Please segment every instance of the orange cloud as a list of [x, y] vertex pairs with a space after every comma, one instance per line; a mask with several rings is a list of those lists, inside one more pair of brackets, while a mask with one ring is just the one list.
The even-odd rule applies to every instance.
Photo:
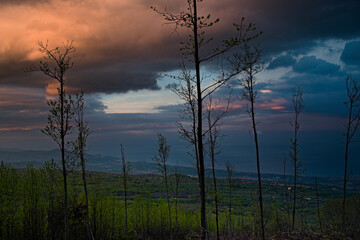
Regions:
[[264, 93], [270, 93], [273, 91], [266, 89], [261, 89], [263, 90], [259, 90], [259, 92]]
[[[46, 94], [51, 95], [49, 96], [54, 96], [58, 95], [58, 88], [60, 87], [58, 82], [52, 82], [48, 83], [45, 89], [46, 89]], [[64, 88], [66, 93], [75, 93], [80, 91], [79, 89], [70, 87], [66, 85], [65, 86]]]
[[274, 106], [272, 107], [271, 108], [271, 109], [276, 110], [283, 110], [286, 108], [283, 106]]
[[57, 88], [59, 87], [58, 84], [59, 83], [49, 83], [46, 87], [46, 93], [53, 96], [58, 94], [58, 92]]
[[162, 18], [150, 10], [149, 5], [139, 0], [118, 1], [112, 0], [102, 1], [104, 0], [80, 1], [67, 1], [53, 0], [48, 3], [32, 5], [9, 5], [3, 6], [0, 10], [0, 34], [2, 37], [0, 41], [0, 55], [9, 51], [17, 49], [27, 53], [22, 60], [32, 60], [41, 57], [35, 44], [39, 40], [49, 40], [50, 44], [55, 46], [67, 40], [74, 40], [80, 54], [97, 58], [100, 58], [112, 53], [108, 48], [116, 51], [113, 53], [123, 52], [127, 54], [135, 52], [145, 46], [155, 44], [161, 38], [169, 35], [169, 32], [161, 28]]
[[[24, 74], [20, 69], [40, 60], [43, 55], [39, 52], [36, 44], [39, 40], [44, 41], [49, 40], [49, 48], [61, 45], [68, 40], [73, 40], [77, 51], [73, 55], [74, 64], [72, 80], [68, 82], [68, 86], [82, 89], [86, 92], [117, 93], [131, 90], [148, 89], [156, 89], [157, 73], [166, 70], [172, 70], [177, 67], [180, 60], [179, 42], [186, 38], [187, 34], [183, 34], [185, 30], [179, 28], [177, 33], [171, 35], [176, 27], [166, 23], [162, 16], [151, 10], [149, 6], [156, 6], [160, 9], [166, 9], [176, 13], [186, 9], [186, 1], [150, 0], [51, 0], [41, 0], [35, 1], [23, 0], [19, 2], [1, 5], [0, 12], [0, 73], [0, 83], [22, 86], [45, 88], [48, 93], [54, 94], [55, 89], [52, 85], [49, 78], [44, 76], [38, 79], [29, 79], [33, 76], [40, 76], [40, 74]], [[232, 0], [225, 0], [220, 3], [215, 0], [209, 0], [199, 5], [200, 15], [206, 15], [211, 12], [213, 18], [220, 17], [221, 21], [213, 28], [206, 29], [208, 34], [220, 40], [227, 36], [233, 31], [232, 22], [239, 22], [242, 15], [231, 7]]]
[[[73, 40], [78, 50], [78, 58], [97, 61], [111, 57], [126, 57], [126, 60], [137, 57], [136, 54], [157, 53], [162, 54], [164, 49], [177, 51], [179, 46], [176, 34], [170, 38], [174, 25], [164, 25], [164, 21], [161, 15], [154, 12], [149, 7], [153, 5], [161, 9], [165, 8], [175, 12], [185, 9], [185, 1], [173, 1], [113, 0], [97, 0], [79, 1], [53, 0], [40, 4], [17, 4], [1, 6], [0, 13], [0, 55], [16, 50], [26, 54], [22, 60], [33, 60], [41, 57], [35, 44], [39, 40], [45, 41], [49, 40], [50, 46], [56, 46], [67, 40]], [[238, 15], [234, 13], [229, 14], [229, 8], [224, 8], [224, 3], [219, 4], [218, 1], [211, 0], [201, 5], [200, 11], [207, 15], [210, 11], [214, 17], [221, 17], [220, 27], [209, 30], [214, 32], [223, 30], [221, 25], [231, 23], [229, 18]], [[166, 52], [167, 56], [174, 52]], [[154, 56], [146, 55], [149, 59]]]

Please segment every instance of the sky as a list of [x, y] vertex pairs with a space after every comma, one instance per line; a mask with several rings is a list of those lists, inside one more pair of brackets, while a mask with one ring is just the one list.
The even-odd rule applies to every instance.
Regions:
[[[58, 86], [57, 82], [38, 72], [25, 73], [23, 69], [40, 61], [43, 56], [38, 50], [37, 41], [49, 42], [49, 47], [61, 46], [68, 40], [73, 41], [77, 51], [72, 54], [74, 66], [66, 75], [66, 87], [68, 92], [84, 91], [86, 100], [86, 118], [92, 131], [89, 138], [88, 153], [120, 156], [120, 144], [124, 145], [129, 161], [150, 161], [156, 150], [156, 134], [161, 133], [166, 136], [171, 147], [169, 164], [194, 165], [194, 160], [186, 153], [191, 151], [188, 143], [179, 137], [176, 122], [180, 120], [181, 100], [167, 87], [175, 81], [167, 75], [178, 75], [181, 62], [180, 42], [186, 40], [189, 32], [166, 23], [160, 15], [151, 10], [151, 6], [177, 13], [186, 10], [186, 1], [154, 0], [2, 0], [0, 4], [0, 92], [0, 149], [55, 150], [56, 144], [41, 132], [46, 123], [48, 111], [46, 101], [53, 98]], [[287, 158], [287, 171], [291, 172], [292, 166], [289, 155], [290, 141], [294, 131], [289, 123], [293, 120], [292, 91], [294, 87], [302, 87], [305, 107], [300, 117], [299, 148], [299, 157], [306, 169], [305, 175], [318, 176], [341, 176], [343, 172], [344, 150], [344, 128], [347, 112], [343, 103], [346, 95], [345, 78], [347, 74], [360, 78], [360, 2], [356, 0], [300, 0], [250, 0], [204, 0], [199, 5], [199, 14], [207, 16], [210, 12], [212, 19], [220, 18], [220, 22], [206, 29], [206, 35], [214, 38], [212, 46], [233, 35], [233, 23], [239, 23], [244, 16], [246, 21], [253, 23], [264, 33], [253, 42], [261, 48], [264, 70], [256, 75], [256, 88], [259, 92], [256, 108], [259, 134], [261, 170], [268, 173], [283, 173], [283, 160]], [[233, 92], [232, 111], [223, 121], [221, 142], [219, 146], [220, 153], [217, 157], [217, 168], [225, 168], [226, 161], [230, 161], [238, 171], [256, 172], [255, 150], [251, 132], [251, 123], [246, 111], [246, 103], [239, 100], [240, 87], [235, 87]], [[359, 142], [354, 142], [351, 147], [349, 165], [352, 175], [360, 175]], [[216, 75], [218, 60], [202, 66], [202, 72]], [[220, 89], [216, 96], [222, 97], [228, 93], [227, 89]], [[204, 49], [202, 57], [210, 50]]]

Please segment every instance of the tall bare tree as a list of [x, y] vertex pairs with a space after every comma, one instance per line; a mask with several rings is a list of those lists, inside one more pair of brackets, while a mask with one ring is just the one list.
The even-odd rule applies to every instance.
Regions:
[[301, 88], [297, 87], [293, 89], [293, 92], [292, 99], [294, 110], [294, 118], [293, 122], [290, 122], [291, 126], [295, 127], [294, 128], [294, 137], [291, 141], [290, 152], [290, 156], [293, 162], [294, 166], [294, 173], [293, 198], [292, 221], [292, 229], [294, 229], [295, 225], [296, 203], [297, 195], [296, 197], [297, 189], [297, 179], [303, 172], [302, 163], [303, 162], [298, 159], [299, 148], [298, 150], [298, 132], [300, 128], [299, 116], [302, 111], [304, 107], [303, 99], [302, 94], [303, 96], [303, 91]]
[[233, 180], [233, 174], [234, 166], [228, 162], [226, 163], [227, 177], [227, 178], [229, 190], [229, 194], [228, 211], [228, 221], [229, 231], [231, 234], [232, 230], [232, 220], [231, 216], [232, 212], [232, 198]]
[[86, 160], [85, 156], [86, 150], [87, 139], [91, 132], [88, 126], [88, 123], [84, 121], [84, 97], [83, 93], [76, 95], [75, 121], [75, 125], [77, 129], [77, 137], [74, 142], [74, 151], [79, 159], [80, 159], [80, 163], [82, 174], [83, 185], [85, 196], [86, 205], [85, 214], [85, 221], [87, 228], [88, 239], [94, 239], [91, 228], [89, 217], [89, 208], [88, 193], [86, 175]]
[[175, 233], [177, 232], [178, 228], [178, 206], [179, 190], [179, 186], [181, 178], [181, 174], [179, 172], [178, 165], [176, 165], [174, 173], [175, 181]]
[[286, 209], [287, 215], [287, 222], [289, 227], [291, 222], [290, 217], [290, 208], [288, 200], [288, 192], [287, 194], [288, 188], [286, 182], [286, 165], [287, 161], [286, 154], [284, 154], [283, 165], [283, 196], [283, 206], [285, 211]]
[[244, 76], [241, 81], [243, 89], [241, 93], [241, 99], [248, 101], [247, 112], [251, 118], [256, 154], [257, 169], [258, 181], [258, 193], [260, 212], [261, 238], [264, 240], [265, 238], [264, 218], [263, 211], [263, 205], [262, 186], [261, 179], [260, 162], [259, 149], [257, 127], [257, 123], [255, 117], [255, 104], [257, 97], [257, 93], [258, 93], [255, 89], [255, 75], [263, 70], [263, 66], [260, 62], [261, 58], [261, 54], [259, 49], [255, 46], [253, 47], [245, 43], [242, 54], [238, 56], [242, 68], [244, 72]]
[[[189, 88], [184, 95], [188, 92], [194, 95], [189, 99], [194, 110], [192, 118], [193, 121], [189, 131], [182, 126], [180, 131], [185, 130], [187, 131], [180, 134], [185, 135], [191, 134], [190, 142], [194, 144], [196, 161], [198, 171], [201, 209], [201, 239], [205, 240], [207, 231], [206, 214], [205, 174], [204, 155], [204, 144], [203, 140], [205, 135], [203, 125], [203, 103], [205, 99], [228, 81], [238, 74], [240, 69], [236, 67], [227, 72], [223, 71], [219, 74], [219, 77], [205, 87], [202, 77], [200, 66], [206, 63], [224, 55], [243, 43], [258, 35], [252, 33], [257, 28], [252, 24], [244, 25], [244, 17], [239, 25], [234, 24], [236, 31], [236, 35], [228, 40], [223, 40], [221, 46], [210, 51], [200, 51], [214, 39], [210, 37], [206, 37], [204, 29], [212, 26], [220, 20], [210, 21], [210, 14], [206, 16], [198, 16], [198, 3], [203, 2], [196, 0], [187, 0], [187, 9], [179, 13], [175, 13], [169, 12], [166, 8], [163, 12], [152, 6], [153, 10], [161, 14], [168, 23], [172, 23], [176, 25], [175, 32], [178, 27], [185, 27], [191, 32], [187, 41], [182, 43], [181, 51], [183, 56], [192, 63], [195, 71], [195, 76], [190, 78], [185, 84], [185, 88]], [[193, 135], [194, 127], [197, 133]]]
[[345, 232], [346, 202], [346, 192], [348, 176], [347, 171], [349, 152], [349, 146], [352, 141], [355, 134], [360, 128], [360, 83], [357, 79], [349, 75], [345, 78], [346, 82], [346, 91], [347, 97], [344, 103], [348, 111], [348, 119], [345, 125], [346, 129], [345, 155], [344, 164], [345, 164], [344, 169], [344, 177], [343, 192], [342, 215], [342, 231]]
[[39, 51], [45, 55], [43, 60], [40, 61], [38, 65], [31, 66], [25, 69], [25, 71], [39, 71], [51, 78], [56, 80], [59, 84], [58, 93], [58, 100], [49, 100], [47, 103], [50, 109], [48, 117], [48, 122], [46, 126], [42, 131], [45, 134], [51, 137], [58, 145], [61, 153], [61, 159], [64, 190], [64, 204], [65, 226], [65, 239], [69, 240], [68, 207], [67, 178], [66, 140], [66, 136], [71, 132], [71, 120], [74, 114], [72, 106], [73, 102], [70, 95], [67, 97], [65, 93], [65, 73], [72, 68], [73, 64], [71, 54], [76, 50], [72, 41], [68, 41], [61, 47], [50, 48], [47, 42], [45, 43], [38, 41]]
[[220, 240], [219, 223], [218, 195], [217, 184], [216, 173], [215, 169], [216, 157], [220, 152], [217, 150], [218, 146], [218, 141], [221, 136], [220, 133], [221, 119], [227, 115], [230, 110], [230, 96], [227, 101], [226, 107], [222, 108], [220, 100], [213, 102], [212, 95], [210, 95], [206, 107], [206, 116], [208, 123], [209, 128], [207, 141], [208, 149], [209, 154], [211, 162], [212, 174], [214, 189], [215, 216], [216, 232], [217, 240]]
[[182, 118], [185, 122], [189, 122], [188, 126], [182, 122], [176, 122], [179, 129], [179, 133], [182, 138], [187, 141], [193, 146], [193, 150], [190, 154], [196, 161], [196, 167], [199, 181], [200, 179], [200, 173], [198, 148], [197, 133], [197, 124], [198, 120], [197, 109], [197, 104], [195, 88], [193, 85], [194, 81], [194, 76], [191, 75], [191, 71], [187, 69], [183, 63], [181, 66], [181, 74], [176, 78], [179, 80], [179, 84], [174, 84], [171, 86], [171, 90], [178, 95], [180, 99], [184, 101], [183, 108], [180, 113], [180, 118]]
[[284, 209], [285, 209], [286, 201], [287, 197], [286, 199], [287, 193], [286, 195], [287, 190], [286, 181], [286, 163], [287, 161], [286, 156], [285, 154], [283, 161], [283, 197]]
[[158, 140], [158, 145], [157, 154], [154, 155], [153, 160], [153, 161], [157, 167], [163, 178], [165, 184], [168, 208], [168, 213], [170, 229], [170, 239], [172, 239], [172, 230], [171, 211], [170, 198], [169, 194], [168, 177], [168, 161], [170, 150], [170, 145], [167, 144], [166, 136], [165, 138], [162, 134], [157, 134]]
[[124, 195], [125, 213], [125, 238], [127, 239], [129, 238], [128, 233], [128, 202], [127, 204], [128, 199], [127, 198], [129, 179], [130, 165], [128, 161], [126, 161], [125, 149], [124, 149], [122, 144], [121, 143], [120, 147], [122, 162], [122, 167], [121, 174], [122, 182], [124, 190]]
[[322, 222], [320, 213], [319, 198], [318, 183], [318, 179], [316, 175], [315, 179], [315, 183], [316, 197], [317, 213], [318, 220], [319, 226], [320, 231], [322, 231]]

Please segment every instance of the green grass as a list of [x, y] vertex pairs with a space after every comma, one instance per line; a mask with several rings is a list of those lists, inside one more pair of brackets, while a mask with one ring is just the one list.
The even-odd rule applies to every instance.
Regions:
[[[28, 168], [20, 170], [16, 170], [2, 163], [0, 167], [0, 239], [37, 239], [63, 239], [63, 190], [61, 174], [53, 164], [41, 169]], [[170, 228], [164, 183], [161, 176], [152, 174], [131, 175], [128, 190], [128, 221], [129, 235], [131, 239], [168, 239], [170, 232]], [[125, 219], [124, 193], [120, 174], [98, 172], [88, 172], [87, 176], [88, 184], [90, 220], [91, 226], [97, 239], [123, 239], [125, 235]], [[258, 186], [256, 181], [234, 179], [233, 183], [231, 217], [228, 213], [230, 196], [228, 184], [226, 178], [218, 178], [220, 231], [223, 236], [249, 236], [256, 238], [259, 232], [259, 217], [257, 192]], [[169, 178], [171, 196], [170, 200], [171, 204], [172, 231], [175, 239], [195, 238], [200, 231], [200, 201], [198, 191], [198, 182], [196, 178], [182, 175], [179, 186], [178, 210], [175, 206], [175, 180], [173, 174]], [[263, 186], [266, 233], [269, 237], [289, 229], [292, 191], [286, 186], [286, 198], [284, 202], [284, 186], [278, 183], [264, 182]], [[79, 172], [73, 172], [68, 175], [68, 193], [71, 233], [72, 239], [85, 239], [84, 226], [85, 199], [81, 177]], [[341, 192], [338, 187], [325, 184], [319, 184], [319, 199], [324, 229], [334, 232], [338, 232], [341, 216]], [[316, 197], [315, 186], [310, 184], [300, 184], [298, 193], [296, 227], [300, 231], [319, 231], [316, 213]], [[215, 234], [215, 209], [213, 200], [212, 179], [207, 178], [207, 220], [210, 234]], [[358, 211], [360, 199], [355, 191], [349, 194], [348, 222], [360, 223]], [[350, 232], [356, 238], [360, 235], [356, 227], [352, 227]]]

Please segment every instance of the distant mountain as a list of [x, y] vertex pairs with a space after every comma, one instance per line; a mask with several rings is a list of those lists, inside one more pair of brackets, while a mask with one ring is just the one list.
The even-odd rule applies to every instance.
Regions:
[[59, 153], [61, 153], [57, 150], [47, 151], [42, 151], [28, 150], [24, 151], [18, 150], [0, 150], [0, 161], [2, 161], [10, 165], [15, 168], [24, 168], [28, 166], [32, 166], [37, 168], [43, 166], [45, 161], [48, 161], [52, 159], [57, 160], [59, 159]]
[[[14, 151], [10, 150], [0, 150], [0, 160], [10, 165], [15, 168], [24, 168], [30, 166], [37, 168], [44, 166], [44, 163], [53, 159], [58, 162], [60, 161], [60, 150], [42, 151], [30, 150], [22, 151], [18, 150]], [[103, 156], [99, 154], [86, 154], [87, 163], [87, 167], [89, 170], [109, 172], [116, 172], [116, 169], [120, 169], [120, 159], [116, 157], [108, 156]]]
[[[39, 168], [43, 166], [45, 162], [53, 159], [58, 162], [60, 161], [60, 150], [42, 151], [29, 150], [23, 151], [17, 149], [5, 150], [0, 150], [0, 162], [2, 161], [10, 165], [15, 168], [24, 168], [28, 166]], [[120, 173], [121, 165], [121, 158], [110, 156], [104, 156], [100, 154], [86, 154], [87, 164], [87, 169], [93, 171], [97, 171], [115, 173]], [[151, 162], [137, 161], [139, 162], [130, 162], [132, 174], [158, 174], [158, 171], [155, 165]], [[343, 182], [342, 178], [322, 177], [318, 179], [319, 184], [331, 186], [336, 186], [337, 188], [341, 188]], [[233, 177], [247, 181], [257, 181], [257, 173], [252, 173], [233, 171]], [[264, 182], [270, 182], [279, 184], [283, 184], [283, 175], [266, 173], [261, 175]], [[187, 166], [179, 166], [178, 169], [181, 174], [195, 177], [197, 174], [195, 167]], [[349, 187], [358, 191], [360, 188], [360, 176], [350, 178]], [[299, 177], [300, 184], [314, 184], [314, 177]], [[227, 172], [223, 169], [217, 169], [216, 174], [218, 178], [227, 178]], [[292, 180], [292, 175], [286, 175], [286, 182], [291, 184]], [[174, 172], [176, 166], [169, 166], [170, 174]], [[210, 169], [207, 169], [206, 176], [211, 177]]]

